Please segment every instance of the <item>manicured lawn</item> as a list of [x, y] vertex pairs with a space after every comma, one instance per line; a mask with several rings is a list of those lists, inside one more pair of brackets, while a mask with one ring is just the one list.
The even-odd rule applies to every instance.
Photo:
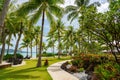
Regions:
[[[0, 69], [0, 80], [52, 80], [50, 76], [47, 71], [47, 67], [42, 66], [41, 68], [36, 68], [36, 66], [37, 60], [24, 60], [26, 61], [26, 65], [17, 67], [12, 67], [4, 69]], [[49, 65], [54, 63], [68, 59], [70, 59], [68, 56], [67, 58], [63, 58], [59, 59], [55, 58], [47, 58], [49, 61]], [[44, 60], [43, 58], [42, 63], [44, 63], [45, 58]]]

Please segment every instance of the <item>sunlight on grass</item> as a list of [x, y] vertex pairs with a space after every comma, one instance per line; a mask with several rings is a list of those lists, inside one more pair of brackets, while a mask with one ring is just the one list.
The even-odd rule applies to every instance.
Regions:
[[[3, 69], [0, 70], [0, 80], [52, 80], [50, 76], [47, 71], [47, 67], [43, 66], [39, 68], [36, 68], [37, 59], [33, 60], [24, 60], [26, 61], [26, 65], [17, 67], [14, 67]], [[53, 64], [54, 63], [68, 59], [70, 59], [70, 57], [66, 57], [66, 58], [57, 59], [57, 58], [45, 58], [42, 60], [42, 64], [44, 64], [44, 61], [47, 59], [48, 59], [49, 63], [49, 65]]]

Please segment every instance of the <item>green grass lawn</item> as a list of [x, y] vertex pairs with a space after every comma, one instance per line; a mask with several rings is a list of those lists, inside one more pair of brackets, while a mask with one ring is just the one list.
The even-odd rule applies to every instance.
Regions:
[[[37, 68], [36, 67], [37, 60], [24, 60], [26, 61], [26, 65], [21, 66], [17, 67], [12, 67], [4, 69], [0, 69], [0, 80], [52, 80], [50, 76], [47, 71], [47, 67], [44, 66]], [[55, 58], [47, 58], [49, 61], [49, 65], [53, 64], [54, 63], [68, 59], [70, 59], [68, 56], [67, 58], [63, 58], [59, 59]], [[45, 58], [44, 60], [43, 58], [42, 63], [44, 63]]]

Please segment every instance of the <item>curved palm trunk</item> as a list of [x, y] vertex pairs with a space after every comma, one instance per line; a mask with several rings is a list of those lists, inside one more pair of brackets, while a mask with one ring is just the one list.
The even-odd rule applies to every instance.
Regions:
[[7, 54], [9, 54], [9, 50], [11, 38], [11, 34], [9, 37], [8, 43]]
[[[52, 38], [53, 50], [53, 55], [54, 53], [54, 40]], [[54, 57], [55, 57], [55, 56], [54, 55]]]
[[2, 29], [4, 26], [4, 20], [6, 16], [9, 3], [10, 3], [10, 0], [5, 0], [2, 11], [0, 17], [0, 37], [2, 34]]
[[37, 57], [37, 48], [38, 50], [37, 43], [37, 39], [36, 42], [36, 59]]
[[19, 43], [22, 33], [21, 32], [18, 36], [18, 37], [15, 48], [14, 53], [14, 57], [16, 60], [16, 55]]
[[32, 59], [32, 40], [31, 43], [31, 56], [30, 56]]
[[8, 43], [7, 54], [9, 54], [9, 49], [10, 45]]
[[61, 39], [60, 41], [60, 33], [58, 31], [58, 38], [59, 48], [58, 55], [58, 59], [60, 59], [61, 52], [60, 43]]
[[16, 55], [19, 43], [20, 40], [22, 35], [22, 21], [21, 23], [21, 27], [19, 35], [18, 33], [18, 38], [16, 44], [14, 52], [14, 59], [16, 59]]
[[5, 35], [4, 39], [1, 52], [0, 59], [0, 65], [2, 62], [5, 51], [5, 41], [6, 37]]
[[5, 52], [5, 46], [6, 36], [4, 28], [3, 27], [2, 38], [2, 48], [0, 56], [0, 65], [2, 63], [4, 54]]
[[[54, 55], [54, 43], [51, 49], [53, 50], [51, 50]], [[53, 57], [55, 58], [55, 54]]]
[[27, 48], [27, 53], [26, 57], [28, 57], [28, 45]]
[[42, 26], [41, 30], [40, 43], [39, 52], [39, 56], [37, 64], [37, 67], [41, 67], [42, 66], [41, 59], [42, 47], [42, 43], [43, 35], [44, 23], [45, 14], [44, 9], [42, 15], [43, 15], [42, 18]]

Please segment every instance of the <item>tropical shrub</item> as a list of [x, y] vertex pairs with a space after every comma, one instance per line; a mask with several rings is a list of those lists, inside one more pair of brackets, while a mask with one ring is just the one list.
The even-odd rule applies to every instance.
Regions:
[[[116, 63], [114, 58], [112, 54], [80, 54], [75, 56], [74, 56], [72, 61], [71, 61], [73, 66], [77, 67], [79, 71], [83, 71], [80, 69], [84, 69], [87, 74], [88, 72], [88, 74], [92, 72], [96, 75], [97, 78], [99, 74], [100, 80], [120, 80], [120, 65]], [[91, 75], [92, 77], [92, 74]]]
[[8, 61], [6, 62], [11, 62], [12, 64], [12, 61], [14, 65], [14, 63], [17, 64], [21, 64], [21, 63], [23, 59], [23, 55], [22, 55], [19, 53], [16, 54], [16, 59], [14, 59], [14, 54], [7, 54], [4, 56], [4, 60]]
[[47, 58], [44, 63], [44, 66], [48, 66], [49, 64]]
[[56, 55], [52, 53], [51, 53], [45, 53], [41, 55], [44, 57], [51, 57]]
[[13, 58], [13, 54], [6, 54], [3, 59], [3, 60], [7, 60], [11, 58]]
[[[101, 80], [112, 80], [113, 78], [117, 78], [114, 80], [116, 80], [120, 79], [120, 64], [119, 66], [117, 63], [113, 63], [109, 62], [109, 63], [102, 64], [97, 66], [96, 68], [95, 66], [95, 71], [93, 71], [101, 76]], [[118, 76], [119, 74], [119, 77], [116, 76]]]

